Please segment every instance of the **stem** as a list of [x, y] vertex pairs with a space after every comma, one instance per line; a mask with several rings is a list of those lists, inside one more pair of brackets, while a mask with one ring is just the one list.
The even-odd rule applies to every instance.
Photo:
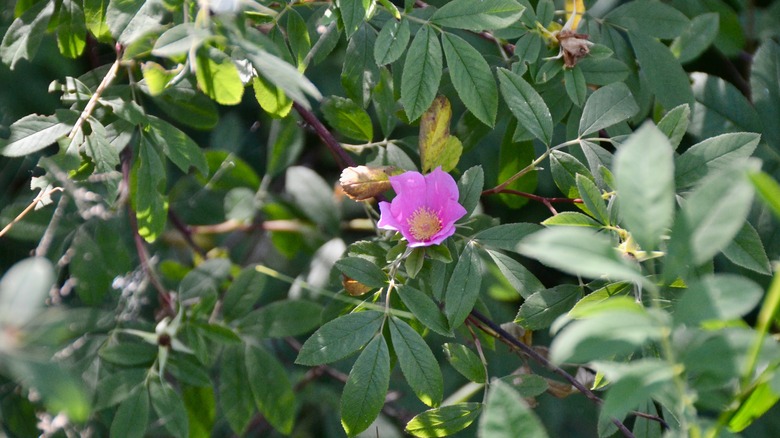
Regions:
[[509, 189], [504, 189], [499, 192], [500, 193], [510, 194], [523, 197], [539, 202], [543, 203], [554, 214], [552, 215], [557, 215], [558, 213], [551, 204], [553, 203], [583, 203], [582, 199], [578, 198], [570, 199], [571, 198], [549, 197], [544, 197], [537, 195], [525, 192], [518, 191]]
[[0, 231], [0, 237], [6, 234], [12, 227], [26, 216], [35, 206], [40, 200], [47, 196], [48, 196], [57, 191], [63, 191], [63, 188], [56, 187], [44, 192], [45, 191], [40, 192], [27, 207]]
[[82, 127], [87, 118], [89, 118], [94, 110], [101, 95], [114, 79], [119, 68], [121, 57], [119, 56], [121, 51], [121, 46], [117, 45], [117, 58], [93, 94], [67, 137], [71, 140]]
[[330, 131], [324, 125], [312, 112], [295, 101], [293, 107], [310, 127], [313, 129], [330, 151], [341, 168], [351, 167], [355, 166], [355, 162], [346, 152]]

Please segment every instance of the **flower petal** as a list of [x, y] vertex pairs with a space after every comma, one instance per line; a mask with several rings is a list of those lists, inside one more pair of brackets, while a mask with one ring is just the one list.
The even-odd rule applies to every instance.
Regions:
[[392, 214], [392, 206], [390, 202], [383, 201], [379, 203], [380, 213], [380, 218], [377, 223], [377, 227], [381, 229], [398, 231], [400, 230], [399, 223], [398, 219]]

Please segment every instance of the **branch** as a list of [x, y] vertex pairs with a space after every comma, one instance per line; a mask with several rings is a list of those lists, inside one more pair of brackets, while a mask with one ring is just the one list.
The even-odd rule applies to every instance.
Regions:
[[81, 128], [86, 119], [92, 114], [101, 95], [114, 79], [119, 68], [121, 60], [121, 47], [118, 43], [116, 47], [117, 54], [117, 58], [93, 94], [67, 137], [71, 140]]
[[324, 125], [312, 112], [295, 101], [292, 105], [306, 123], [313, 129], [330, 151], [341, 168], [352, 167], [356, 165], [354, 161], [346, 152], [330, 131]]
[[[604, 401], [580, 382], [573, 376], [561, 368], [557, 366], [529, 346], [521, 342], [498, 325], [480, 312], [475, 309], [470, 312], [470, 319], [478, 322], [481, 329], [487, 333], [493, 335], [503, 342], [520, 351], [539, 364], [543, 366], [552, 372], [562, 377], [583, 394], [587, 398], [600, 406]], [[659, 416], [633, 411], [634, 415], [658, 422], [665, 431], [669, 429], [668, 423]], [[617, 419], [613, 418], [611, 420], [626, 437], [632, 437], [634, 436], [626, 427], [622, 422]]]
[[507, 189], [503, 189], [496, 193], [502, 194], [500, 193], [510, 194], [527, 198], [542, 203], [555, 215], [559, 214], [552, 205], [552, 203], [583, 203], [582, 199], [576, 198], [572, 199], [568, 198], [554, 197], [544, 197], [530, 193]]

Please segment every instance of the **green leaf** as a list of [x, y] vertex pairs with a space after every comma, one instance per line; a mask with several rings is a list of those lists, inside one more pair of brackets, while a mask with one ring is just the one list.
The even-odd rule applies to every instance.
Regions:
[[152, 406], [160, 419], [166, 430], [176, 437], [185, 438], [189, 436], [189, 429], [186, 409], [179, 394], [167, 383], [155, 379], [151, 379], [149, 385], [149, 390]]
[[463, 219], [469, 218], [478, 205], [484, 184], [484, 173], [481, 166], [477, 165], [470, 168], [464, 172], [458, 182], [459, 196], [459, 203], [465, 208], [467, 212]]
[[442, 313], [437, 304], [426, 294], [408, 285], [400, 285], [396, 289], [400, 298], [406, 306], [415, 316], [424, 325], [435, 332], [444, 336], [453, 336], [449, 329], [446, 317]]
[[372, 91], [379, 81], [380, 71], [374, 59], [374, 50], [377, 37], [375, 31], [368, 24], [364, 24], [352, 35], [347, 47], [341, 77], [341, 83], [348, 97], [364, 107], [368, 105]]
[[773, 382], [766, 382], [756, 386], [750, 393], [746, 400], [741, 404], [728, 423], [729, 429], [735, 432], [740, 432], [746, 428], [758, 418], [762, 416], [780, 400], [780, 395], [772, 386], [777, 384]]
[[623, 82], [629, 76], [629, 67], [622, 61], [615, 58], [609, 58], [597, 59], [590, 56], [581, 60], [577, 65], [582, 72], [587, 84], [600, 85], [607, 85], [618, 82]]
[[183, 172], [188, 172], [190, 167], [194, 167], [200, 174], [204, 176], [208, 174], [208, 165], [202, 150], [193, 140], [182, 131], [175, 127], [171, 124], [163, 120], [152, 116], [148, 116], [149, 124], [149, 128], [145, 133], [144, 138], [148, 139], [154, 144]]
[[119, 365], [128, 366], [151, 365], [157, 357], [158, 353], [157, 346], [146, 343], [132, 342], [134, 343], [122, 343], [103, 347], [99, 351], [99, 356], [102, 360]]
[[544, 285], [526, 268], [520, 263], [508, 256], [496, 251], [487, 250], [488, 253], [506, 279], [517, 291], [523, 299], [527, 299], [533, 294], [545, 289]]
[[727, 247], [723, 249], [723, 254], [733, 263], [737, 265], [765, 275], [771, 275], [772, 272], [770, 263], [760, 237], [755, 229], [749, 222], [745, 222], [742, 228]]
[[388, 347], [383, 336], [377, 334], [360, 355], [354, 365], [345, 384], [341, 400], [341, 419], [342, 425], [348, 436], [354, 436], [367, 429], [379, 414], [384, 404], [389, 385], [390, 371], [390, 359]]
[[600, 363], [596, 365], [598, 370], [603, 371], [607, 379], [611, 382], [609, 390], [606, 395], [600, 416], [604, 418], [622, 418], [625, 414], [639, 406], [643, 402], [650, 401], [653, 397], [671, 390], [676, 372], [673, 365], [660, 359], [650, 358], [645, 358], [626, 364]]
[[293, 101], [278, 87], [262, 77], [254, 77], [252, 80], [253, 89], [255, 93], [255, 97], [263, 110], [274, 118], [283, 118], [287, 116], [292, 108]]
[[707, 175], [730, 166], [735, 162], [750, 157], [757, 147], [761, 137], [757, 134], [749, 133], [731, 133], [709, 138], [691, 147], [675, 159], [675, 182], [678, 189], [691, 187]]
[[552, 139], [553, 123], [549, 108], [537, 91], [520, 76], [506, 69], [500, 68], [498, 70], [501, 93], [510, 109], [521, 125], [537, 138], [549, 145]]
[[690, 121], [691, 109], [687, 104], [683, 104], [674, 108], [665, 114], [663, 118], [659, 122], [657, 126], [660, 131], [666, 135], [672, 147], [676, 149], [680, 143], [688, 128]]
[[645, 280], [637, 266], [621, 257], [611, 240], [602, 234], [598, 234], [588, 229], [569, 227], [556, 227], [542, 230], [529, 236], [521, 242], [518, 249], [520, 254], [537, 259], [547, 265], [575, 275], [580, 275], [593, 278], [599, 278], [606, 276], [611, 279], [644, 282]]
[[566, 91], [572, 102], [578, 107], [582, 107], [586, 100], [587, 94], [587, 83], [583, 71], [579, 65], [574, 65], [576, 67], [564, 69], [564, 79]]
[[294, 67], [283, 60], [263, 50], [259, 49], [257, 45], [251, 44], [247, 42], [243, 42], [240, 46], [246, 51], [247, 58], [252, 64], [260, 75], [273, 84], [284, 91], [287, 96], [309, 110], [310, 105], [306, 96], [308, 95], [317, 100], [322, 98], [321, 94], [313, 84]]
[[532, 330], [540, 330], [549, 327], [557, 317], [568, 312], [574, 305], [581, 295], [581, 288], [575, 285], [563, 284], [551, 288], [536, 292], [527, 298], [520, 307], [519, 311], [516, 317], [515, 322], [527, 329]]
[[14, 20], [6, 32], [0, 44], [0, 59], [13, 70], [20, 59], [26, 59], [30, 60], [34, 57], [43, 38], [47, 27], [55, 9], [55, 3], [48, 1], [39, 1]]
[[209, 50], [201, 50], [195, 58], [196, 62], [196, 77], [199, 88], [209, 97], [222, 105], [235, 105], [241, 102], [243, 96], [244, 88], [238, 69], [232, 59], [222, 52], [215, 49]]
[[297, 336], [308, 333], [319, 327], [322, 308], [318, 303], [302, 300], [282, 300], [271, 303], [250, 312], [243, 317], [239, 324], [240, 331], [257, 339], [270, 338], [282, 338], [292, 336]]
[[690, 22], [684, 14], [673, 7], [658, 1], [641, 1], [624, 4], [614, 9], [603, 18], [605, 22], [634, 32], [641, 33], [650, 37], [669, 39], [677, 37], [689, 28]]
[[138, 386], [134, 392], [120, 404], [112, 421], [110, 432], [111, 436], [122, 436], [132, 438], [143, 438], [146, 432], [148, 426], [150, 402], [149, 399], [149, 394], [145, 386]]
[[307, 67], [305, 63], [308, 54], [312, 47], [311, 40], [305, 21], [295, 9], [290, 9], [287, 13], [287, 26], [286, 30], [290, 47], [297, 64], [299, 71], [304, 71]]
[[494, 127], [498, 105], [498, 93], [495, 80], [491, 72], [490, 67], [478, 50], [461, 38], [453, 34], [442, 32], [441, 40], [452, 83], [467, 109], [486, 125]]
[[575, 157], [559, 150], [555, 150], [550, 155], [550, 167], [554, 182], [556, 185], [567, 198], [572, 199], [578, 198], [580, 194], [577, 188], [576, 179], [577, 175], [582, 175], [592, 180], [593, 178], [588, 169]]
[[614, 169], [622, 219], [626, 227], [640, 247], [647, 251], [654, 250], [672, 223], [675, 209], [675, 198], [673, 149], [666, 136], [649, 121], [639, 129], [623, 143], [615, 156], [615, 165]]
[[581, 312], [584, 318], [572, 322], [556, 335], [550, 347], [550, 358], [555, 363], [569, 362], [574, 363], [582, 363], [597, 359], [630, 353], [652, 341], [659, 339], [664, 329], [669, 330], [658, 319], [636, 303], [633, 297], [614, 297], [607, 301], [610, 305], [601, 307], [589, 306], [594, 310]]
[[580, 120], [579, 129], [579, 136], [583, 137], [628, 119], [638, 112], [639, 109], [628, 87], [622, 82], [618, 82], [598, 89], [587, 100]]
[[432, 23], [442, 26], [476, 31], [500, 29], [514, 24], [522, 15], [525, 8], [514, 0], [481, 0], [477, 2], [470, 0], [453, 0], [446, 4], [435, 12], [431, 18]]
[[780, 218], [780, 185], [770, 176], [764, 172], [750, 172], [749, 178], [759, 196], [764, 202], [774, 213], [776, 217]]
[[80, 3], [73, 0], [64, 0], [60, 6], [59, 21], [57, 28], [57, 41], [60, 52], [63, 56], [70, 58], [75, 58], [81, 55], [86, 44], [86, 31], [87, 31], [84, 13]]
[[329, 184], [318, 174], [312, 169], [301, 166], [288, 167], [286, 174], [286, 190], [292, 197], [297, 207], [310, 219], [327, 230], [333, 232], [339, 229], [340, 213], [333, 201], [332, 190]]
[[11, 134], [7, 140], [0, 140], [0, 153], [5, 156], [10, 157], [18, 157], [34, 153], [49, 146], [69, 133], [75, 120], [65, 120], [60, 116], [43, 116], [32, 114], [19, 119], [10, 126]]
[[673, 54], [678, 58], [680, 63], [686, 63], [695, 59], [700, 55], [714, 42], [719, 30], [719, 15], [713, 12], [703, 14], [695, 17], [691, 20], [690, 25], [682, 34], [673, 41], [670, 47]]
[[467, 428], [479, 415], [482, 408], [482, 403], [460, 403], [429, 410], [417, 415], [407, 423], [405, 430], [408, 433], [416, 437], [425, 438], [446, 437]]
[[[514, 119], [510, 119], [500, 145], [499, 158], [499, 171], [497, 181], [506, 181], [525, 169], [536, 159], [536, 154], [532, 140], [516, 142], [514, 138], [518, 122]], [[532, 193], [536, 190], [538, 183], [538, 171], [534, 168], [513, 181], [503, 189], [504, 193], [499, 193], [499, 198], [508, 208], [519, 209], [528, 203], [529, 199], [511, 191], [523, 193]]]
[[107, 25], [105, 15], [106, 11], [107, 1], [103, 0], [83, 0], [83, 7], [87, 29], [93, 35], [101, 42], [111, 42], [111, 35]]
[[126, 46], [136, 41], [146, 34], [162, 27], [161, 21], [166, 11], [162, 1], [156, 0], [151, 1], [139, 0], [114, 0], [109, 2], [106, 12], [106, 21], [111, 32], [116, 40]]
[[99, 385], [97, 389], [96, 399], [93, 408], [96, 411], [101, 410], [116, 405], [127, 398], [137, 386], [142, 386], [147, 375], [149, 369], [135, 368], [129, 368], [125, 369], [120, 369], [114, 373], [109, 374], [98, 381]]
[[216, 403], [214, 391], [211, 385], [201, 387], [185, 387], [183, 391], [183, 397], [188, 416], [190, 437], [206, 438], [211, 436], [211, 432], [214, 427], [216, 416]]
[[115, 278], [124, 274], [132, 269], [131, 259], [127, 253], [116, 250], [116, 229], [107, 222], [91, 227], [83, 227], [77, 231], [70, 249], [74, 255], [70, 265], [70, 272], [73, 278], [77, 280], [76, 292], [81, 300], [88, 305], [97, 305], [102, 302], [106, 294], [110, 292]]
[[187, 54], [192, 50], [200, 48], [210, 35], [208, 31], [189, 22], [177, 25], [167, 30], [157, 39], [152, 50], [152, 55], [160, 57], [173, 57]]
[[387, 68], [381, 68], [380, 73], [380, 78], [373, 92], [372, 96], [373, 106], [383, 135], [387, 138], [391, 135], [396, 126], [397, 120], [396, 111], [397, 103], [394, 88], [392, 74]]
[[676, 304], [674, 314], [675, 322], [692, 326], [696, 326], [712, 321], [727, 321], [742, 317], [754, 309], [758, 304], [763, 296], [762, 288], [749, 279], [731, 274], [713, 274], [705, 277], [691, 284]]
[[518, 243], [527, 236], [541, 229], [539, 225], [531, 223], [514, 223], [510, 224], [504, 224], [489, 228], [478, 233], [472, 238], [480, 244], [495, 249], [501, 249], [516, 252]]
[[370, 142], [373, 137], [373, 127], [371, 119], [367, 112], [362, 107], [351, 100], [337, 96], [332, 96], [325, 99], [322, 104], [321, 109], [326, 120], [336, 131], [350, 138], [363, 141]]
[[479, 436], [487, 438], [506, 438], [515, 437], [544, 438], [548, 437], [544, 427], [527, 403], [511, 385], [500, 380], [496, 380], [491, 383], [484, 412], [479, 420]]
[[246, 365], [246, 358], [243, 346], [226, 346], [221, 357], [219, 369], [219, 392], [220, 410], [224, 415], [231, 429], [239, 435], [243, 435], [256, 412], [254, 399]]
[[767, 39], [761, 45], [754, 55], [750, 78], [753, 105], [763, 125], [764, 140], [776, 149], [780, 143], [780, 126], [777, 122], [780, 117], [780, 85], [777, 79], [780, 75], [780, 45], [772, 39]]
[[444, 343], [443, 349], [448, 361], [458, 372], [471, 381], [478, 383], [485, 383], [487, 378], [485, 367], [479, 357], [470, 349], [462, 344], [454, 343]]
[[147, 135], [142, 135], [138, 155], [138, 159], [135, 164], [131, 176], [132, 199], [138, 225], [138, 233], [148, 242], [153, 242], [161, 235], [164, 230], [167, 218], [167, 198], [164, 194], [166, 182], [166, 174], [162, 158], [153, 144], [147, 140]]
[[42, 257], [31, 257], [17, 262], [6, 271], [0, 282], [0, 324], [11, 329], [20, 328], [33, 320], [36, 315], [41, 311], [51, 288], [55, 281], [55, 275], [52, 263]]
[[709, 260], [730, 243], [743, 226], [749, 212], [753, 197], [753, 188], [745, 176], [744, 167], [730, 169], [711, 175], [689, 196], [682, 209], [683, 219], [673, 230], [671, 240], [680, 239], [689, 243], [693, 263], [698, 266]]
[[576, 303], [569, 312], [568, 317], [576, 319], [587, 316], [589, 309], [604, 303], [613, 297], [626, 295], [633, 290], [633, 284], [628, 282], [612, 283], [590, 293]]
[[610, 224], [610, 215], [600, 190], [591, 179], [581, 174], [576, 174], [575, 181], [578, 191], [583, 202], [580, 208], [584, 206], [587, 211], [599, 221], [606, 225]]
[[761, 122], [755, 108], [739, 90], [732, 84], [718, 77], [697, 72], [691, 74], [693, 81], [692, 87], [696, 101], [693, 110], [693, 115], [689, 129], [690, 133], [700, 138], [711, 137], [718, 134], [743, 131], [752, 132], [762, 132]]
[[400, 58], [406, 50], [411, 35], [409, 23], [407, 19], [401, 19], [400, 21], [390, 20], [385, 24], [377, 37], [373, 52], [375, 61], [377, 65], [386, 65], [394, 62]]
[[447, 317], [450, 329], [455, 329], [461, 325], [473, 308], [479, 296], [482, 276], [481, 269], [481, 264], [478, 253], [471, 244], [467, 244], [464, 249], [457, 262], [446, 289], [444, 312]]
[[430, 106], [436, 95], [441, 77], [443, 68], [442, 52], [441, 45], [432, 27], [426, 25], [421, 27], [412, 42], [407, 54], [401, 79], [401, 102], [405, 110], [408, 120], [413, 121], [420, 117]]
[[298, 121], [295, 117], [287, 117], [272, 122], [268, 140], [269, 146], [267, 156], [267, 164], [266, 173], [271, 176], [276, 176], [285, 170], [297, 160], [301, 153], [304, 145], [304, 134]]
[[349, 277], [362, 283], [367, 286], [377, 288], [385, 286], [388, 281], [387, 276], [378, 266], [364, 258], [358, 257], [347, 257], [339, 260], [335, 263], [335, 267]]
[[541, 222], [542, 225], [549, 226], [573, 226], [580, 227], [601, 228], [602, 224], [601, 224], [589, 216], [578, 212], [564, 211], [566, 212], [561, 212]]
[[338, 6], [341, 17], [344, 24], [345, 32], [348, 39], [352, 36], [363, 23], [365, 21], [367, 13], [371, 5], [371, 0], [338, 0]]
[[687, 73], [683, 69], [680, 63], [672, 54], [667, 47], [652, 37], [629, 30], [628, 35], [641, 68], [641, 73], [661, 105], [666, 109], [670, 109], [682, 104], [693, 105], [694, 99]]
[[252, 390], [257, 408], [269, 423], [282, 434], [289, 435], [292, 431], [296, 412], [295, 405], [295, 396], [286, 372], [283, 366], [276, 358], [261, 347], [247, 344], [245, 355], [248, 383]]
[[223, 296], [223, 301], [222, 312], [227, 322], [241, 318], [248, 314], [262, 295], [266, 285], [266, 276], [256, 270], [254, 266], [245, 267], [234, 279]]
[[174, 120], [187, 126], [202, 130], [214, 128], [219, 120], [216, 103], [203, 94], [196, 92], [194, 88], [182, 93], [184, 96], [177, 96], [167, 93], [159, 96], [153, 99], [156, 105]]
[[371, 340], [382, 325], [385, 315], [375, 311], [363, 311], [365, 312], [352, 313], [342, 316], [323, 325], [304, 343], [296, 359], [297, 364], [313, 366], [333, 362], [343, 358], [355, 352]]
[[405, 378], [419, 399], [428, 406], [435, 407], [441, 403], [443, 395], [443, 381], [438, 362], [428, 346], [421, 336], [405, 322], [393, 316], [390, 321], [390, 329], [392, 344]]
[[188, 299], [198, 297], [202, 298], [216, 295], [221, 283], [229, 277], [231, 265], [229, 260], [224, 258], [212, 258], [200, 264], [185, 275], [179, 285], [178, 291], [184, 299]]

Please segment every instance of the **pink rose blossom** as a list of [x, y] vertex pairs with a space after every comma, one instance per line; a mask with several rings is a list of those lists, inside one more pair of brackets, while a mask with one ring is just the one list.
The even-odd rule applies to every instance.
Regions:
[[420, 172], [409, 171], [389, 178], [396, 195], [392, 202], [379, 202], [381, 216], [377, 225], [380, 229], [399, 231], [408, 242], [408, 247], [417, 247], [437, 245], [455, 233], [454, 223], [467, 213], [464, 207], [458, 203], [459, 193], [457, 185], [452, 177], [439, 167], [424, 177]]

